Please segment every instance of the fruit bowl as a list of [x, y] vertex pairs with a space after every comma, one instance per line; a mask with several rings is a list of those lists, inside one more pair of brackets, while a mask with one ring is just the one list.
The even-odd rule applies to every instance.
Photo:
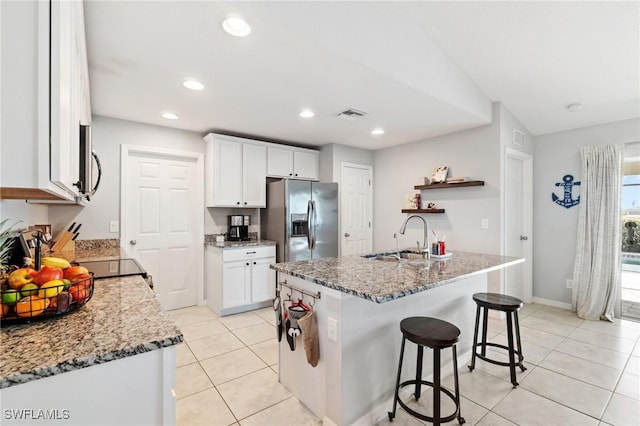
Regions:
[[[9, 276], [8, 285], [3, 286], [0, 292], [0, 326], [9, 325], [40, 320], [66, 314], [72, 312], [86, 304], [92, 298], [94, 283], [93, 274], [88, 271], [68, 278], [56, 277], [56, 271], [50, 271], [43, 267], [39, 272], [29, 268], [23, 268], [16, 271]], [[52, 277], [46, 274], [54, 274], [52, 279], [47, 279]]]

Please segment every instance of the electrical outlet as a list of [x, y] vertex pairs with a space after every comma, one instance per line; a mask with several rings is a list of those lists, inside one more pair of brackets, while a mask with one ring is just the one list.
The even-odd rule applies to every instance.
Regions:
[[110, 232], [115, 233], [119, 232], [119, 222], [117, 221], [110, 221], [109, 226], [109, 230]]
[[488, 219], [481, 219], [481, 229], [489, 229], [489, 223]]
[[571, 289], [573, 284], [573, 280], [571, 279], [566, 279], [566, 288]]
[[337, 320], [329, 316], [328, 320], [328, 324], [327, 328], [328, 338], [330, 341], [337, 342]]

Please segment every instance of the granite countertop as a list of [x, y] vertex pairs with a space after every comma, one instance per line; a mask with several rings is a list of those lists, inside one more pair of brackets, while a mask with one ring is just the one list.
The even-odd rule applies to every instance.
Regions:
[[259, 240], [237, 241], [225, 241], [221, 243], [218, 243], [214, 241], [205, 241], [205, 246], [217, 247], [222, 249], [229, 248], [251, 247], [254, 246], [276, 246], [276, 241], [257, 239]]
[[68, 314], [27, 324], [11, 325], [0, 330], [0, 389], [50, 376], [107, 362], [178, 344], [184, 340], [182, 334], [173, 321], [162, 309], [154, 293], [140, 275], [96, 280], [92, 298], [82, 307]]
[[278, 263], [270, 266], [277, 271], [294, 276], [349, 294], [379, 303], [388, 302], [412, 294], [420, 292], [453, 282], [461, 278], [502, 268], [519, 263], [524, 262], [524, 258], [462, 252], [455, 252], [450, 260], [430, 260], [430, 269], [424, 269], [426, 261], [381, 261], [356, 255], [325, 258], [294, 262]]

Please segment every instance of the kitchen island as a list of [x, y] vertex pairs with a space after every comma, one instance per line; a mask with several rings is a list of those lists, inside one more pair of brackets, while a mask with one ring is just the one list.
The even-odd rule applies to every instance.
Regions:
[[175, 424], [175, 398], [172, 392], [175, 385], [175, 345], [183, 341], [182, 333], [162, 309], [154, 293], [140, 276], [100, 279], [94, 282], [94, 292], [91, 300], [79, 309], [59, 317], [3, 327], [0, 331], [0, 401], [3, 424], [60, 424], [64, 425], [123, 424]]
[[[277, 281], [283, 301], [303, 299], [309, 304], [313, 303], [319, 332], [320, 360], [315, 368], [306, 362], [302, 337], [298, 337], [293, 352], [284, 336], [279, 345], [279, 367], [280, 381], [300, 400], [327, 424], [345, 425], [362, 424], [374, 424], [385, 417], [391, 407], [401, 339], [399, 324], [403, 318], [411, 316], [430, 316], [448, 321], [460, 328], [461, 336], [458, 345], [459, 365], [470, 358], [475, 314], [475, 305], [472, 299], [472, 293], [487, 291], [487, 273], [523, 262], [522, 258], [459, 252], [455, 252], [449, 260], [394, 260], [389, 252], [381, 255], [332, 257], [298, 262], [279, 263], [272, 266], [278, 273]], [[415, 375], [415, 345], [406, 345], [403, 377]], [[450, 352], [444, 350], [442, 362], [443, 377], [451, 372]], [[430, 356], [426, 354], [423, 369], [424, 377], [430, 376], [432, 370]]]

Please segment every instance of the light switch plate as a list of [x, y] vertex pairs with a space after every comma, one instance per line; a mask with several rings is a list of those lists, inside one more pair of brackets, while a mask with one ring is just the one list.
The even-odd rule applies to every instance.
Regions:
[[119, 232], [119, 222], [117, 221], [110, 221], [109, 226], [109, 230], [110, 232], [115, 233]]
[[489, 223], [488, 219], [481, 219], [481, 229], [489, 229]]

